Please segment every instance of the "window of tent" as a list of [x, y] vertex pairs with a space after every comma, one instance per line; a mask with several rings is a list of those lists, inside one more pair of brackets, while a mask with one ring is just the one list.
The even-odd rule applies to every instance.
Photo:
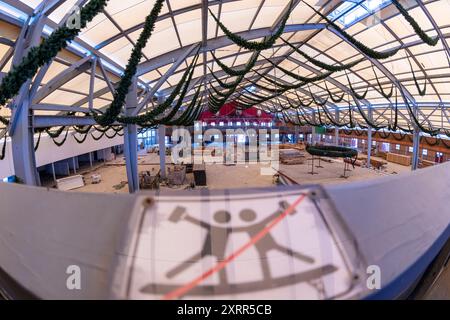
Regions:
[[219, 124], [219, 126], [224, 126], [224, 122], [222, 121], [220, 121]]
[[422, 151], [422, 155], [427, 156], [428, 154], [428, 150], [427, 149], [423, 149]]
[[413, 147], [409, 146], [411, 147], [408, 147], [408, 150], [411, 154], [413, 151]]
[[211, 126], [215, 126], [217, 124], [215, 122], [211, 122]]
[[398, 144], [395, 145], [395, 150], [400, 150], [400, 145]]
[[236, 124], [236, 126], [241, 126], [241, 122], [239, 121], [237, 121]]

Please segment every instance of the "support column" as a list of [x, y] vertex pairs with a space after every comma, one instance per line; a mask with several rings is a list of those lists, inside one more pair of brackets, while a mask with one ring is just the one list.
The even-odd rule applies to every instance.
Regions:
[[77, 168], [77, 164], [74, 156], [72, 159], [73, 164], [74, 174], [78, 173], [77, 172], [76, 170], [77, 170], [76, 166]]
[[93, 165], [92, 152], [89, 152], [89, 155], [90, 167], [93, 168]]
[[[372, 128], [369, 124], [367, 134], [368, 138], [367, 143], [367, 168], [370, 168], [371, 166], [371, 158], [372, 140]], [[370, 120], [372, 121], [372, 108], [373, 107], [369, 106], [368, 111], [368, 115]]]
[[160, 163], [160, 168], [161, 172], [160, 174], [162, 179], [166, 179], [166, 157], [165, 150], [166, 152], [165, 139], [165, 126], [163, 125], [159, 125], [158, 130], [159, 147]]
[[[421, 131], [419, 127], [415, 124], [414, 123], [413, 140], [413, 154], [411, 166], [411, 170], [413, 171], [417, 170], [419, 162], [419, 158], [420, 140], [420, 135]], [[418, 118], [418, 107], [417, 103], [413, 103], [413, 111], [416, 117]]]
[[28, 97], [13, 113], [13, 127], [11, 133], [11, 141], [14, 167], [15, 176], [24, 184], [34, 186], [40, 186], [41, 184], [39, 174], [37, 170], [34, 147], [34, 131], [32, 127], [32, 112], [29, 107], [30, 107]]
[[[31, 103], [33, 99], [35, 91], [31, 88], [31, 80], [28, 80], [21, 88], [19, 93], [11, 105], [13, 106], [9, 134], [12, 140], [12, 150], [15, 176], [23, 183], [28, 185], [41, 186], [39, 174], [36, 167], [34, 144], [33, 113], [31, 109]], [[41, 36], [44, 24], [41, 13], [36, 13], [36, 16], [24, 26], [16, 42], [15, 51], [12, 63], [14, 65], [18, 65], [31, 48], [39, 44], [41, 40]], [[39, 85], [39, 80], [35, 80], [34, 87]]]
[[369, 125], [367, 133], [368, 134], [367, 145], [367, 168], [370, 168], [371, 166], [371, 158], [372, 140], [372, 129]]
[[419, 130], [416, 128], [415, 127], [413, 134], [413, 153], [411, 167], [412, 171], [417, 170], [419, 164], [420, 146], [420, 130]]
[[[311, 141], [311, 145], [315, 145], [316, 141], [316, 127], [314, 126], [312, 126]], [[312, 115], [313, 121], [314, 124], [315, 122], [315, 113], [314, 111]]]
[[[335, 127], [334, 131], [334, 144], [337, 146], [339, 146], [339, 128], [337, 127]], [[339, 111], [337, 108], [335, 111], [335, 119], [336, 123], [339, 123]]]
[[56, 178], [55, 167], [53, 161], [51, 164], [52, 168], [52, 172], [54, 181], [55, 183], [57, 179]]
[[298, 143], [299, 139], [299, 126], [297, 125], [295, 125], [294, 132], [294, 141], [292, 142], [297, 143]]
[[[138, 172], [137, 149], [138, 142], [137, 139], [137, 125], [127, 125], [124, 129], [124, 153], [126, 161], [126, 169], [128, 181], [129, 192], [132, 193], [139, 191], [139, 176]], [[133, 79], [133, 83], [130, 89], [126, 99], [125, 113], [128, 115], [134, 114], [133, 113], [137, 107], [137, 83], [136, 79]]]

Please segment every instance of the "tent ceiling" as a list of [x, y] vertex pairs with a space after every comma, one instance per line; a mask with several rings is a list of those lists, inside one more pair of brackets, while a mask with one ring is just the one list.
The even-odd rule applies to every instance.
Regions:
[[[447, 15], [450, 10], [450, 0], [401, 1], [407, 7], [411, 6], [410, 13], [430, 36], [440, 35], [445, 42], [440, 41], [434, 48], [422, 43], [411, 27], [389, 2], [382, 10], [347, 25], [345, 30], [372, 49], [385, 50], [403, 45], [407, 47], [392, 58], [382, 61], [382, 66], [398, 79], [421, 108], [441, 108], [433, 120], [439, 122], [438, 126], [449, 127], [447, 107], [450, 102], [450, 68], [449, 64], [450, 26]], [[289, 0], [224, 0], [220, 1], [184, 0], [167, 0], [158, 21], [153, 35], [144, 51], [145, 56], [142, 60], [139, 69], [142, 86], [152, 87], [170, 68], [176, 59], [192, 45], [203, 41], [205, 50], [212, 50], [225, 64], [236, 67], [245, 64], [251, 54], [228, 41], [209, 13], [206, 30], [202, 30], [202, 7], [204, 3], [232, 31], [256, 40], [268, 34], [287, 8]], [[82, 32], [75, 41], [89, 51], [98, 55], [112, 80], [115, 81], [123, 68], [141, 31], [145, 17], [153, 6], [155, 0], [110, 0], [104, 13], [96, 17]], [[336, 9], [342, 8], [343, 1], [308, 0], [297, 1], [282, 37], [317, 59], [327, 63], [345, 63], [364, 56], [324, 26], [323, 21], [304, 2], [327, 14], [336, 14]], [[25, 17], [45, 3], [59, 3], [48, 15], [48, 26], [54, 28], [78, 1], [2, 0], [0, 4], [0, 21], [2, 25], [0, 36], [0, 72], [7, 72], [11, 66], [12, 49], [6, 40], [15, 40]], [[254, 70], [289, 84], [295, 81], [266, 62], [263, 57], [270, 59], [284, 68], [304, 76], [311, 76], [323, 71], [308, 62], [279, 39], [273, 49], [263, 51]], [[55, 90], [39, 103], [86, 106], [86, 99], [89, 95], [89, 81], [90, 67], [84, 72]], [[369, 90], [364, 105], [370, 104], [381, 108], [389, 103], [381, 94], [369, 60], [353, 68], [349, 76], [356, 91], [364, 92], [367, 86]], [[199, 59], [194, 75], [194, 83], [198, 86], [210, 81], [212, 85], [217, 85], [209, 74], [204, 74], [203, 63], [225, 81], [226, 77], [217, 65], [213, 62], [211, 54], [207, 53]], [[111, 100], [105, 79], [97, 67], [95, 86], [95, 107], [105, 107]], [[67, 70], [73, 62], [61, 53], [57, 60], [52, 64], [43, 81], [44, 85], [54, 77]], [[168, 94], [177, 83], [192, 57], [191, 55], [162, 85], [158, 91], [162, 94]], [[329, 89], [336, 94], [349, 89], [347, 79], [343, 72], [338, 72], [326, 80]], [[420, 96], [414, 84], [408, 61], [408, 55], [413, 56], [412, 60], [420, 82], [428, 81], [427, 95]], [[323, 82], [311, 85], [311, 92], [318, 97], [325, 97], [327, 93]], [[380, 67], [374, 68], [385, 90], [390, 87], [390, 80]], [[249, 73], [245, 78], [265, 83], [256, 73]], [[298, 95], [308, 101], [309, 93], [299, 89]], [[339, 104], [331, 104], [329, 108], [346, 107], [347, 100]], [[7, 6], [17, 9], [15, 16], [6, 10]], [[348, 5], [360, 4], [367, 1], [352, 0]], [[250, 87], [250, 82], [244, 81], [240, 88]], [[295, 98], [294, 93], [285, 93], [286, 97]], [[351, 21], [352, 15], [347, 15], [345, 22]], [[195, 91], [195, 85], [188, 95], [192, 96]], [[434, 26], [439, 28], [438, 35]], [[421, 105], [428, 102], [428, 107]], [[79, 58], [84, 55], [78, 52]]]

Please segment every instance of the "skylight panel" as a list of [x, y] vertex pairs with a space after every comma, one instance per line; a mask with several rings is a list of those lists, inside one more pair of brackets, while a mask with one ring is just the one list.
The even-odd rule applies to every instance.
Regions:
[[391, 0], [350, 0], [348, 1], [344, 1], [341, 5], [328, 15], [328, 18], [332, 20], [341, 23], [345, 28], [349, 27], [367, 17], [373, 14], [391, 4]]

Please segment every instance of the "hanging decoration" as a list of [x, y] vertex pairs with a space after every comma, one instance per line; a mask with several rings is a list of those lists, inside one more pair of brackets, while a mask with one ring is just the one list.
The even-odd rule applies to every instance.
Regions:
[[297, 80], [302, 82], [302, 84], [306, 84], [315, 82], [323, 80], [330, 76], [330, 75], [334, 73], [332, 71], [328, 71], [324, 73], [311, 77], [304, 77], [294, 73], [274, 63], [269, 59], [265, 58], [265, 60], [269, 62], [273, 66], [278, 69], [285, 73], [287, 75]]
[[428, 79], [427, 78], [426, 74], [424, 73], [425, 76], [423, 89], [421, 89], [412, 64], [410, 60], [410, 58], [409, 54], [407, 54], [407, 58], [413, 77], [414, 82], [420, 96], [424, 96], [426, 94], [427, 84]]
[[385, 93], [385, 92], [379, 80], [378, 76], [376, 72], [373, 63], [372, 65], [372, 69], [376, 79], [377, 84], [383, 97], [389, 100], [392, 97], [393, 93], [394, 85], [395, 84], [391, 83], [391, 88], [389, 92], [390, 93]]
[[398, 0], [392, 0], [392, 2], [402, 15], [412, 27], [417, 35], [421, 38], [423, 42], [424, 42], [430, 46], [434, 46], [438, 43], [439, 39], [438, 37], [432, 38], [427, 35], [415, 20], [412, 16], [410, 16], [407, 10], [402, 6]]
[[324, 15], [306, 2], [303, 2], [323, 19], [339, 33], [344, 38], [351, 44], [366, 55], [371, 58], [378, 60], [386, 59], [391, 57], [395, 55], [401, 48], [397, 48], [382, 52], [381, 51], [377, 51], [368, 47], [349, 34], [326, 16]]
[[80, 29], [76, 28], [70, 28], [64, 25], [55, 30], [48, 38], [44, 38], [39, 46], [33, 47], [29, 50], [27, 54], [20, 63], [14, 66], [3, 78], [0, 85], [0, 106], [4, 105], [11, 99], [18, 94], [22, 86], [28, 80], [34, 77], [39, 68], [49, 63], [53, 58], [57, 56], [58, 52], [67, 47], [68, 43], [74, 39], [86, 25], [94, 19], [106, 6], [108, 0], [92, 0], [80, 9]]
[[348, 72], [345, 72], [347, 80], [348, 81], [349, 87], [352, 93], [356, 98], [360, 100], [364, 100], [368, 92], [369, 88], [369, 86], [367, 86], [366, 90], [363, 94], [359, 94], [359, 93], [355, 91], [353, 87], [349, 77], [347, 73]]
[[224, 25], [220, 21], [213, 13], [210, 9], [208, 9], [213, 18], [217, 24], [226, 36], [233, 42], [240, 47], [252, 51], [259, 51], [268, 49], [272, 48], [276, 41], [282, 34], [288, 20], [290, 16], [291, 11], [293, 7], [293, 1], [291, 0], [288, 9], [286, 13], [282, 19], [280, 24], [276, 32], [272, 35], [260, 42], [253, 41], [249, 41], [236, 34], [232, 32]]
[[97, 123], [103, 126], [107, 126], [113, 124], [116, 120], [121, 111], [130, 87], [136, 74], [138, 65], [143, 56], [143, 50], [146, 46], [152, 34], [158, 17], [164, 3], [164, 0], [156, 0], [150, 14], [146, 18], [144, 27], [133, 49], [123, 75], [115, 92], [113, 101], [108, 109], [102, 114], [94, 114], [94, 118]]
[[318, 67], [332, 72], [337, 72], [347, 70], [353, 67], [366, 60], [365, 58], [362, 58], [355, 61], [347, 64], [337, 65], [333, 65], [327, 64], [314, 58], [310, 56], [282, 38], [281, 39], [281, 40], [297, 53], [304, 57], [306, 59], [313, 64]]
[[344, 98], [345, 92], [342, 92], [342, 95], [340, 97], [336, 98], [334, 96], [329, 89], [327, 85], [327, 81], [324, 81], [326, 90], [330, 98], [334, 103], [338, 103], [342, 102]]

